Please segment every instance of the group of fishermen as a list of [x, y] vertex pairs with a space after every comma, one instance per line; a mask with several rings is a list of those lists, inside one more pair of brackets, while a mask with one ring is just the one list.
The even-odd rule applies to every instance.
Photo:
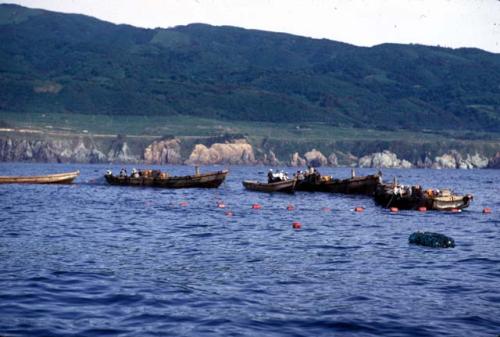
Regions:
[[[130, 177], [135, 178], [137, 178], [141, 176], [141, 172], [134, 168], [133, 168], [131, 172], [131, 173]], [[128, 177], [127, 169], [123, 168], [120, 170], [119, 177]], [[107, 170], [105, 174], [110, 176], [113, 174], [111, 170]]]
[[[295, 174], [294, 172], [293, 178], [301, 181], [305, 180], [315, 182], [321, 180], [321, 175], [317, 169], [311, 166], [308, 166], [308, 169], [304, 171], [298, 170]], [[284, 170], [273, 172], [273, 169], [269, 169], [267, 176], [268, 176], [268, 183], [272, 183], [277, 182], [289, 180], [288, 173], [283, 171]]]

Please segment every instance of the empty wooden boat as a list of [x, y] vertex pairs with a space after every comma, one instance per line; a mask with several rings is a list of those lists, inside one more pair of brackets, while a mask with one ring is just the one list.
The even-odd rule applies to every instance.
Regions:
[[272, 193], [270, 192], [275, 192], [294, 193], [297, 180], [295, 179], [290, 180], [281, 181], [270, 183], [261, 183], [256, 181], [252, 181], [246, 180], [242, 182], [243, 185], [246, 189], [254, 191], [265, 192]]
[[[215, 172], [182, 176], [170, 176], [167, 174], [159, 171], [145, 170], [140, 173], [145, 173], [136, 177], [126, 176], [117, 176], [110, 174], [106, 174], [105, 178], [108, 183], [112, 185], [129, 186], [141, 186], [167, 188], [216, 188], [220, 186], [225, 179], [228, 173], [228, 170], [224, 170]], [[151, 171], [154, 174], [146, 174]]]
[[73, 172], [63, 173], [46, 175], [40, 176], [0, 176], [0, 184], [14, 183], [15, 184], [70, 184], [80, 173], [78, 170]]

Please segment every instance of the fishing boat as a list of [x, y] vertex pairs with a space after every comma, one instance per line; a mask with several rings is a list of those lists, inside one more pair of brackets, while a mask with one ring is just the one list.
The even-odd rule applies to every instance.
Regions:
[[315, 174], [306, 175], [303, 179], [299, 179], [297, 183], [296, 190], [303, 191], [314, 191], [349, 194], [369, 195], [373, 195], [378, 185], [382, 183], [382, 176], [381, 172], [372, 175], [362, 176], [356, 176], [353, 169], [351, 178], [343, 179], [335, 179], [330, 176], [326, 176]]
[[223, 183], [229, 171], [225, 170], [214, 172], [205, 173], [201, 174], [197, 169], [195, 175], [177, 176], [171, 176], [164, 172], [153, 170], [143, 170], [136, 176], [131, 176], [121, 175], [115, 176], [110, 172], [106, 173], [105, 178], [108, 183], [112, 185], [129, 186], [141, 186], [167, 188], [217, 188]]
[[456, 209], [463, 209], [469, 207], [470, 203], [473, 199], [473, 196], [469, 194], [463, 195], [455, 195], [452, 191], [447, 189], [443, 190], [431, 189], [424, 190], [419, 186], [407, 186], [392, 183], [394, 184], [380, 184], [377, 188], [374, 195], [375, 202], [383, 207], [388, 208], [395, 207], [399, 209], [412, 210], [423, 208], [429, 210], [448, 211]]
[[275, 192], [294, 193], [297, 180], [295, 179], [291, 179], [289, 180], [280, 181], [269, 183], [262, 183], [255, 181], [246, 180], [242, 182], [243, 185], [246, 189], [254, 191], [265, 192], [272, 193], [270, 192]]
[[427, 208], [429, 209], [443, 211], [447, 211], [455, 209], [462, 209], [466, 208], [470, 206], [470, 202], [473, 200], [473, 196], [471, 194], [463, 195], [454, 195], [451, 191], [445, 190], [436, 195], [432, 195], [427, 197]]
[[73, 172], [63, 173], [46, 175], [40, 176], [0, 176], [0, 184], [14, 183], [15, 184], [70, 184], [80, 173], [78, 170]]
[[391, 183], [393, 184], [381, 184], [377, 186], [374, 195], [374, 199], [376, 203], [385, 208], [395, 207], [404, 210], [418, 209], [421, 207], [426, 207], [426, 201], [420, 187], [416, 186], [413, 186], [409, 189], [402, 185]]

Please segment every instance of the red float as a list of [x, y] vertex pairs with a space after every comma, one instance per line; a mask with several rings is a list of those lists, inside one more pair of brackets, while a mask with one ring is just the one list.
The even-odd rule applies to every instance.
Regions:
[[292, 223], [292, 228], [297, 229], [301, 229], [301, 225], [302, 226], [300, 222], [295, 221], [295, 222]]
[[354, 210], [356, 212], [363, 212], [364, 210], [364, 208], [362, 207], [355, 207]]
[[427, 210], [427, 208], [425, 207], [420, 207], [419, 206], [418, 211], [422, 212], [426, 212]]
[[391, 207], [390, 210], [390, 212], [395, 213], [399, 211], [400, 210], [396, 207]]
[[488, 208], [484, 208], [483, 211], [483, 213], [488, 214], [492, 213], [492, 209], [487, 207]]
[[260, 204], [256, 203], [252, 205], [252, 209], [261, 209], [262, 207]]

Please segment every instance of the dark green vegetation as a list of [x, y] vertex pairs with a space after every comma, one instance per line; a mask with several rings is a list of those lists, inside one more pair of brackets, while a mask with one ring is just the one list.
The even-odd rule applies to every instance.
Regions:
[[159, 116], [168, 124], [169, 116], [184, 115], [227, 121], [299, 123], [321, 123], [324, 127], [367, 128], [389, 131], [404, 129], [411, 131], [424, 130], [460, 129], [475, 131], [467, 137], [474, 138], [478, 132], [500, 132], [500, 56], [475, 49], [452, 49], [414, 45], [383, 44], [368, 49], [326, 40], [319, 40], [268, 32], [196, 24], [168, 29], [145, 29], [107, 23], [89, 17], [34, 10], [12, 5], [0, 5], [0, 113], [52, 113], [100, 115], [132, 115], [153, 120]]

